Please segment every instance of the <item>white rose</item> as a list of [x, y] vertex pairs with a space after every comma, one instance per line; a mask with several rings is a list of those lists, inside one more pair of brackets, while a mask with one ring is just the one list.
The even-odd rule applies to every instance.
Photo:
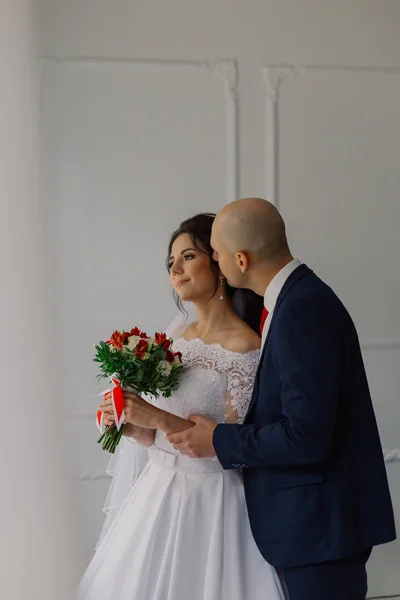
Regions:
[[130, 350], [132, 351], [135, 350], [136, 347], [140, 340], [140, 337], [138, 336], [129, 336], [128, 339], [128, 343], [126, 347]]
[[172, 370], [172, 366], [168, 361], [164, 360], [162, 362], [161, 360], [157, 367], [157, 370], [162, 376], [167, 377], [169, 376]]

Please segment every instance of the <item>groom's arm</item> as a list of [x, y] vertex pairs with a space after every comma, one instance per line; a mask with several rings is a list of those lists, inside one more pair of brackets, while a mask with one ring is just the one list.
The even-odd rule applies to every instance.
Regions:
[[[328, 296], [312, 299], [308, 298], [288, 308], [281, 314], [274, 333], [274, 349], [276, 354], [277, 372], [281, 385], [282, 419], [266, 424], [218, 425], [214, 432], [213, 443], [217, 455], [224, 468], [253, 467], [272, 465], [293, 466], [320, 463], [328, 456], [331, 448], [336, 419], [343, 354], [342, 339], [344, 311], [337, 298]], [[265, 400], [259, 396], [256, 402], [261, 403]], [[262, 381], [263, 375], [262, 370], [260, 376]]]

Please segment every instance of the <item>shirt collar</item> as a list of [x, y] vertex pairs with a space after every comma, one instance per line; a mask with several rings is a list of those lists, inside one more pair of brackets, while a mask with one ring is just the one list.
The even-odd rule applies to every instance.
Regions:
[[268, 286], [265, 292], [264, 297], [264, 303], [265, 307], [270, 314], [274, 310], [278, 297], [285, 283], [288, 278], [293, 272], [296, 269], [301, 265], [301, 261], [297, 259], [293, 259], [293, 260], [280, 270], [271, 281]]

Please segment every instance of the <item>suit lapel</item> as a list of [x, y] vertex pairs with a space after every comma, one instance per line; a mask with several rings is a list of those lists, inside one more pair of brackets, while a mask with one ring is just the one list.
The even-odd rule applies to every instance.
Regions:
[[258, 396], [259, 379], [260, 369], [263, 362], [274, 324], [282, 302], [291, 289], [297, 282], [305, 276], [311, 274], [312, 270], [304, 264], [302, 264], [290, 275], [283, 286], [276, 303], [267, 335], [262, 350], [259, 364], [256, 376], [256, 379], [251, 401], [247, 413], [248, 414], [253, 406]]
[[292, 287], [301, 279], [312, 272], [305, 264], [302, 264], [290, 275], [283, 286], [281, 291], [278, 297], [273, 313], [267, 336], [265, 340], [260, 358], [260, 366], [262, 362], [273, 327], [277, 315], [282, 302]]

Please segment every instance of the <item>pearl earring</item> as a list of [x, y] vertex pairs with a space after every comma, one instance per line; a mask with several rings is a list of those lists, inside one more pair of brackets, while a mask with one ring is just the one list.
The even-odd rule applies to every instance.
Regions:
[[223, 276], [221, 274], [220, 278], [221, 286], [221, 294], [219, 298], [221, 301], [224, 300], [224, 287], [225, 281]]

